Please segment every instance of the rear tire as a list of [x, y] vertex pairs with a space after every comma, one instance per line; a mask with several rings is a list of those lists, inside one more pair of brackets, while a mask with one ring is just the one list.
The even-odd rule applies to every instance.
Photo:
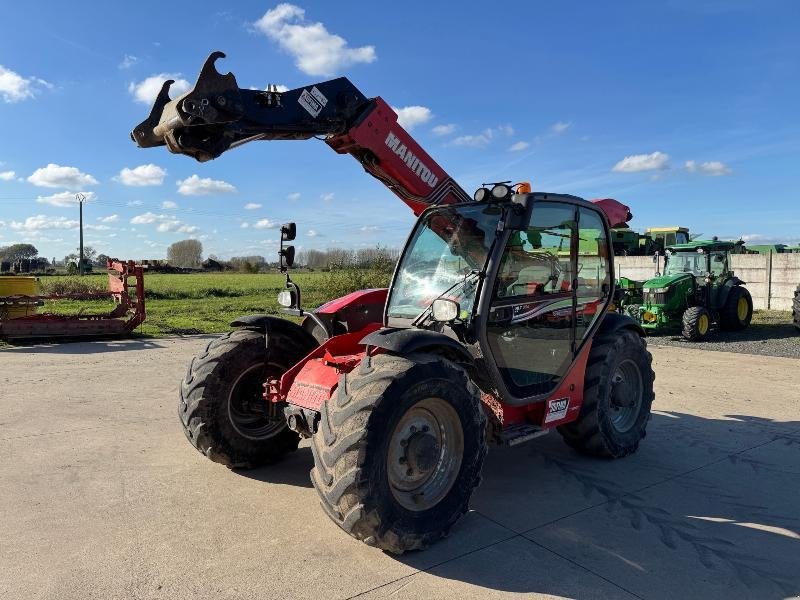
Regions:
[[740, 331], [748, 327], [751, 321], [753, 312], [753, 304], [751, 296], [747, 289], [738, 285], [731, 288], [720, 316], [720, 327], [725, 330], [732, 331]]
[[689, 341], [699, 341], [706, 337], [711, 327], [711, 316], [709, 312], [706, 308], [699, 306], [687, 308], [682, 317], [682, 336]]
[[265, 363], [265, 338], [262, 332], [243, 329], [228, 333], [210, 342], [203, 353], [194, 358], [180, 387], [179, 415], [186, 437], [195, 448], [211, 460], [233, 468], [252, 468], [274, 462], [287, 453], [297, 449], [299, 436], [288, 428], [282, 414], [270, 416], [267, 411], [269, 407], [263, 396], [263, 384], [269, 376], [278, 377], [312, 349], [284, 334], [274, 333], [270, 335], [270, 364]]
[[634, 331], [626, 329], [595, 339], [588, 359], [585, 377], [583, 402], [578, 419], [557, 429], [567, 444], [581, 453], [608, 458], [620, 458], [636, 451], [640, 442], [645, 436], [654, 394], [653, 387], [655, 375], [652, 369], [652, 358], [646, 347], [646, 341]]
[[792, 314], [793, 314], [793, 323], [796, 328], [800, 331], [800, 284], [796, 289], [794, 294]]
[[353, 371], [341, 377], [336, 395], [322, 405], [319, 429], [311, 438], [315, 465], [311, 472], [311, 479], [326, 513], [346, 532], [369, 545], [397, 554], [425, 547], [447, 534], [454, 523], [467, 511], [471, 494], [480, 481], [480, 473], [486, 452], [486, 420], [481, 406], [479, 391], [465, 371], [450, 361], [434, 355], [417, 354], [406, 357], [384, 354], [368, 359]]

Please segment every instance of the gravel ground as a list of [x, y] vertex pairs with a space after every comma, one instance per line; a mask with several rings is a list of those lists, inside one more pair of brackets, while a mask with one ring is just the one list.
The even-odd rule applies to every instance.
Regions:
[[751, 326], [740, 332], [712, 331], [703, 342], [690, 342], [680, 336], [670, 335], [649, 336], [648, 341], [649, 346], [678, 346], [697, 349], [781, 357], [800, 358], [800, 332], [793, 326], [791, 313], [782, 311], [755, 311]]

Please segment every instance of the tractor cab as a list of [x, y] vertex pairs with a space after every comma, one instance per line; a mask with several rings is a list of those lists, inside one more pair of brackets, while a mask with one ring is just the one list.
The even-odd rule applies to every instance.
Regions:
[[669, 226], [667, 227], [651, 227], [646, 229], [645, 236], [650, 241], [650, 245], [654, 251], [658, 251], [662, 252], [668, 247], [675, 245], [681, 245], [689, 243], [689, 228], [678, 226]]
[[665, 250], [665, 258], [664, 275], [672, 275], [683, 273], [689, 273], [694, 276], [698, 286], [717, 285], [733, 274], [730, 268], [730, 255], [735, 248], [734, 242], [711, 240], [713, 241], [695, 241], [687, 243], [669, 245]]

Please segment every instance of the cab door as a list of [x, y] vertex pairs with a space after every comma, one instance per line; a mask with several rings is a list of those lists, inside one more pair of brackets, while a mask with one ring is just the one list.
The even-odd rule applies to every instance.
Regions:
[[520, 399], [547, 394], [554, 390], [566, 373], [594, 322], [598, 319], [608, 302], [610, 290], [610, 267], [607, 254], [608, 240], [604, 221], [597, 211], [567, 202], [536, 201], [526, 229], [512, 232], [503, 251], [493, 289], [486, 331], [486, 342], [501, 379], [511, 396]]

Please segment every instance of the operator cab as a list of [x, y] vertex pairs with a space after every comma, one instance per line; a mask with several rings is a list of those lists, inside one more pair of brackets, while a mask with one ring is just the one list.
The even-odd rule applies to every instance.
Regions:
[[384, 322], [387, 327], [434, 329], [458, 340], [467, 347], [505, 399], [514, 404], [523, 404], [543, 398], [558, 386], [583, 345], [590, 338], [611, 300], [613, 282], [610, 228], [604, 214], [596, 205], [574, 196], [542, 193], [491, 193], [504, 182], [485, 192], [476, 194], [480, 201], [431, 207], [421, 215], [400, 257], [388, 296]]
[[705, 241], [696, 241], [668, 246], [665, 251], [666, 261], [664, 275], [673, 275], [683, 273], [692, 274], [700, 285], [722, 276], [729, 272], [729, 257], [731, 252], [735, 247], [735, 243], [715, 240]]

